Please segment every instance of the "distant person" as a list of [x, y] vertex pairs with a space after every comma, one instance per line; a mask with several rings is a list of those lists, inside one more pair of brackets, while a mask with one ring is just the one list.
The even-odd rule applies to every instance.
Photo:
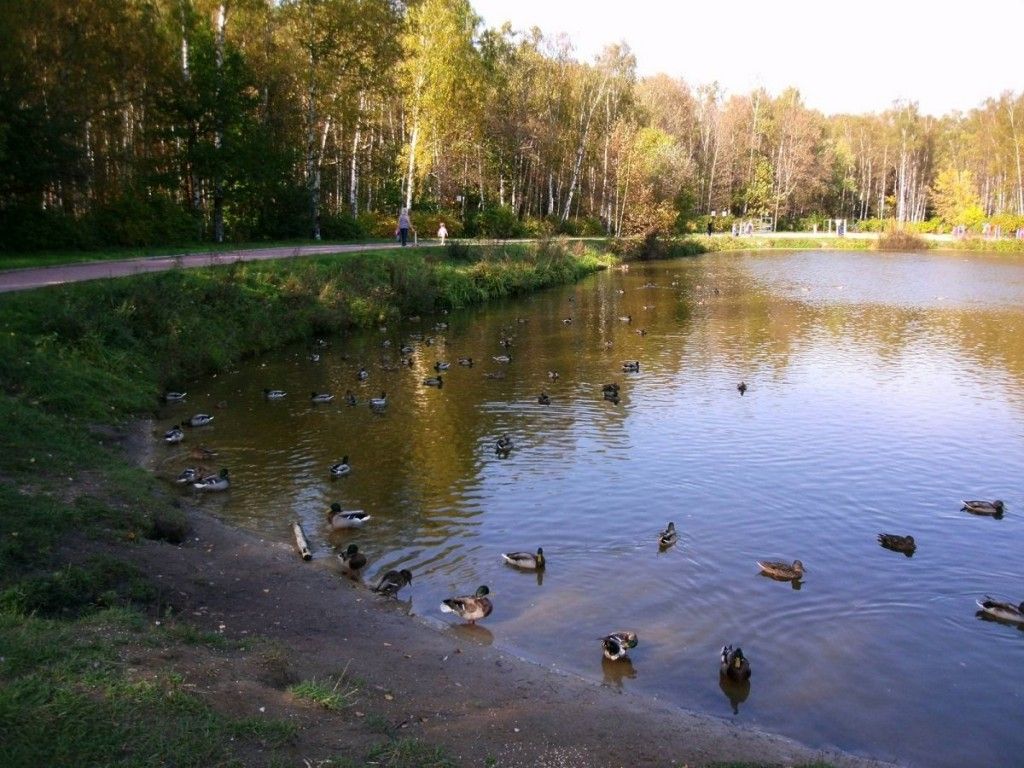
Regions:
[[448, 232], [444, 223], [445, 222], [441, 222], [438, 230], [437, 235], [441, 242], [441, 246], [445, 245]]
[[707, 224], [707, 236], [711, 236], [713, 232], [713, 223], [711, 219], [708, 219]]
[[407, 208], [402, 208], [398, 220], [398, 226], [397, 231], [401, 242], [401, 246], [404, 247], [407, 245], [409, 231], [411, 227], [409, 213]]

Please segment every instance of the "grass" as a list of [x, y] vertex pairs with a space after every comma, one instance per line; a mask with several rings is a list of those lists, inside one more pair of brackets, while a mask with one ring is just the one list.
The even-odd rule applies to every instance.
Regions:
[[300, 682], [293, 685], [288, 689], [296, 698], [313, 703], [329, 711], [338, 712], [353, 706], [356, 702], [356, 697], [359, 691], [359, 687], [346, 680], [347, 667], [339, 677], [330, 677], [322, 681], [314, 679]]

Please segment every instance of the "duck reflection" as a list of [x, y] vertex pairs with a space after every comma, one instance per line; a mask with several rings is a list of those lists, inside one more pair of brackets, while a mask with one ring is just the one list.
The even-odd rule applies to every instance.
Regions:
[[745, 702], [750, 695], [751, 684], [749, 679], [743, 680], [734, 680], [724, 675], [720, 675], [719, 680], [719, 685], [724, 695], [728, 698], [733, 714], [739, 714], [739, 705]]
[[494, 637], [491, 631], [482, 625], [462, 623], [451, 627], [451, 632], [461, 639], [471, 641], [481, 645], [489, 646], [493, 644]]
[[608, 659], [602, 656], [602, 662], [603, 684], [610, 687], [620, 690], [624, 687], [623, 681], [626, 679], [636, 679], [637, 673], [631, 661], [628, 657], [614, 661]]

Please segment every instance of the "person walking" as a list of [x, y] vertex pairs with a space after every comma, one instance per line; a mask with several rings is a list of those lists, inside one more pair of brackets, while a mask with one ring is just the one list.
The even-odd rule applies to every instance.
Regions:
[[402, 248], [407, 245], [409, 231], [411, 227], [408, 209], [402, 207], [398, 220], [398, 233], [400, 237]]
[[445, 245], [448, 232], [444, 223], [445, 222], [441, 222], [438, 230], [437, 235], [441, 242], [441, 246]]

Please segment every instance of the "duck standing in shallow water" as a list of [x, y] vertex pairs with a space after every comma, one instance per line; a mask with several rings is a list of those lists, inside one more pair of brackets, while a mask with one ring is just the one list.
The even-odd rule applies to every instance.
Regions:
[[502, 557], [506, 563], [518, 569], [534, 571], [544, 569], [546, 564], [543, 549], [539, 547], [536, 554], [525, 552], [520, 552], [502, 553]]
[[1010, 603], [997, 601], [988, 596], [983, 600], [979, 600], [975, 602], [984, 613], [992, 617], [1000, 620], [1019, 624], [1024, 623], [1024, 601], [1016, 606]]
[[327, 521], [330, 526], [335, 529], [343, 529], [360, 527], [372, 518], [370, 515], [361, 510], [344, 511], [339, 503], [335, 502], [331, 504], [327, 514]]
[[747, 680], [751, 677], [751, 669], [748, 661], [739, 647], [733, 649], [731, 645], [723, 646], [721, 651], [720, 662], [720, 676], [726, 677], [733, 681], [739, 682]]
[[472, 596], [453, 597], [443, 600], [440, 607], [442, 612], [455, 614], [471, 624], [490, 615], [493, 609], [492, 601], [487, 597], [490, 589], [485, 585], [481, 585]]
[[678, 539], [678, 534], [675, 527], [674, 522], [669, 522], [665, 530], [660, 533], [659, 540], [659, 547], [662, 549], [666, 549], [674, 545]]
[[991, 501], [983, 500], [967, 500], [962, 502], [962, 511], [966, 511], [976, 515], [989, 516], [997, 518], [1001, 518], [1004, 513], [1004, 502], [1000, 500]]
[[351, 468], [348, 455], [345, 455], [340, 462], [333, 464], [330, 468], [330, 473], [332, 477], [341, 477], [347, 475], [351, 472]]
[[176, 425], [165, 432], [163, 438], [166, 443], [171, 444], [180, 443], [184, 438], [184, 432], [179, 425]]
[[779, 561], [756, 561], [762, 573], [774, 579], [788, 581], [795, 581], [803, 578], [805, 570], [801, 560], [795, 560], [791, 565], [787, 563]]
[[389, 597], [395, 597], [400, 589], [406, 585], [411, 584], [412, 580], [412, 575], [410, 571], [406, 569], [399, 570], [391, 570], [384, 574], [373, 591]]
[[363, 568], [367, 563], [367, 559], [364, 554], [360, 553], [356, 544], [353, 543], [348, 545], [345, 551], [338, 556], [344, 570], [353, 576], [358, 576]]
[[916, 550], [916, 544], [913, 536], [907, 535], [907, 536], [883, 533], [879, 533], [877, 537], [879, 544], [884, 548], [894, 551], [903, 553], [908, 557], [912, 556]]
[[218, 475], [213, 475], [205, 477], [199, 481], [194, 483], [192, 486], [198, 490], [212, 492], [223, 491], [228, 489], [230, 484], [228, 470], [223, 467]]
[[638, 637], [636, 633], [631, 631], [618, 631], [610, 634], [601, 638], [604, 657], [612, 661], [616, 661], [628, 658], [628, 651], [638, 645]]

